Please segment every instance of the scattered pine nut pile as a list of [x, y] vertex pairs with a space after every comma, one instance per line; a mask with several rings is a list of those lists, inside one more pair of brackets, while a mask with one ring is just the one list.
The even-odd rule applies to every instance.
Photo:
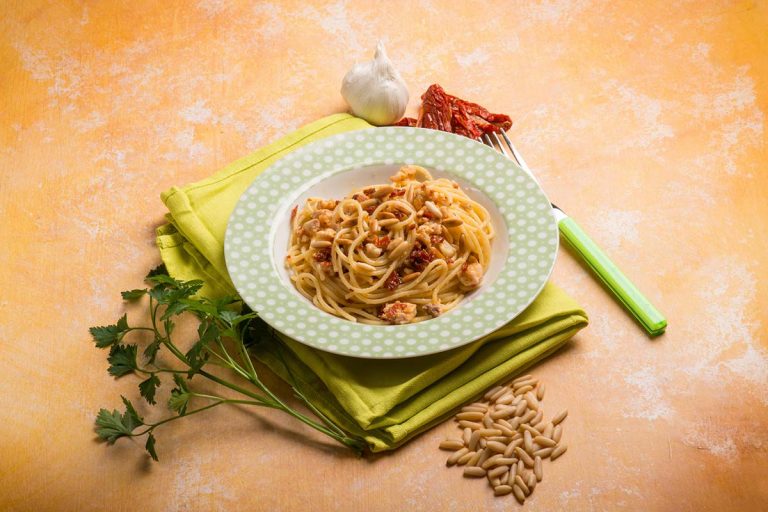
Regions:
[[513, 493], [519, 502], [523, 503], [543, 477], [542, 459], [555, 460], [567, 450], [567, 446], [561, 443], [562, 423], [568, 414], [566, 409], [550, 420], [545, 420], [541, 404], [545, 390], [544, 384], [530, 375], [524, 375], [506, 385], [493, 388], [484, 395], [484, 401], [473, 403], [464, 407], [456, 416], [459, 427], [463, 429], [462, 438], [447, 438], [439, 444], [441, 449], [455, 452], [447, 460], [447, 466], [464, 466], [464, 476], [471, 478], [486, 477], [497, 496]]

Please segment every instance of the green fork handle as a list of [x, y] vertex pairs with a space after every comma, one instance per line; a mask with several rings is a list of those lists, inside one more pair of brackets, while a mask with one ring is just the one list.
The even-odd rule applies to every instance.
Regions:
[[[572, 218], [563, 215], [559, 215], [558, 226], [563, 237], [574, 250], [578, 252], [587, 264], [601, 280], [646, 330], [652, 337], [663, 333], [667, 325], [667, 320], [648, 300]], [[561, 213], [558, 208], [557, 213]]]

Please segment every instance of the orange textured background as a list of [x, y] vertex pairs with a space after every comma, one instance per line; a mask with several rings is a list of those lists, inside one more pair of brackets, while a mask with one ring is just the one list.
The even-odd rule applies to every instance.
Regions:
[[545, 479], [525, 506], [529, 510], [768, 510], [768, 189], [765, 118], [768, 107], [768, 4], [764, 1], [549, 1], [545, 2], [367, 1], [226, 2], [222, 1], [53, 2], [0, 0], [0, 497], [1, 510], [472, 510], [508, 510], [517, 506], [511, 496], [494, 499], [488, 487], [446, 468], [437, 441], [456, 430], [449, 421], [393, 453], [360, 461], [279, 413], [218, 409], [157, 431], [161, 463], [149, 463], [140, 446], [122, 441], [110, 448], [96, 442], [91, 427], [97, 408], [118, 406], [120, 392], [135, 397], [135, 380], [108, 377], [104, 352], [93, 349], [86, 328], [115, 320], [124, 309], [117, 292], [139, 286], [145, 271], [159, 262], [153, 232], [165, 213], [158, 194], [169, 186], [197, 180], [302, 124], [345, 108], [338, 92], [342, 76], [354, 62], [369, 58], [379, 37], [409, 85], [411, 114], [430, 82], [516, 119], [511, 135], [553, 199], [578, 221], [670, 319], [668, 333], [652, 342], [567, 251], [561, 251], [553, 279], [579, 300], [591, 315], [591, 325], [562, 352], [534, 371], [548, 382], [547, 411], [569, 407], [565, 432], [569, 453], [545, 469]]

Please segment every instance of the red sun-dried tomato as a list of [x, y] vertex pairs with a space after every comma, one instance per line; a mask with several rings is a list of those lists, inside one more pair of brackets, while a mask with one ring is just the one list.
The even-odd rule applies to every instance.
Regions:
[[398, 271], [393, 271], [387, 279], [384, 284], [384, 286], [387, 290], [392, 291], [396, 289], [402, 282], [401, 278]]
[[388, 236], [380, 237], [376, 236], [374, 239], [374, 245], [379, 248], [386, 248], [389, 244], [391, 240]]
[[423, 271], [431, 261], [435, 260], [435, 256], [429, 251], [425, 249], [421, 243], [415, 245], [409, 256], [408, 261], [409, 265], [416, 270]]
[[314, 260], [320, 262], [325, 262], [331, 260], [331, 249], [327, 247], [322, 249], [317, 250], [313, 256]]

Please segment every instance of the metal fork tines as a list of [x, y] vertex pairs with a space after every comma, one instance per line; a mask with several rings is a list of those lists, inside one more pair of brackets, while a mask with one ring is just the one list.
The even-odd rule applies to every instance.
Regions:
[[[502, 138], [500, 138], [497, 132], [492, 132], [490, 136], [488, 133], [483, 134], [480, 141], [489, 146], [495, 149], [504, 155], [513, 160], [528, 174], [538, 183], [538, 181], [525, 161], [505, 132], [501, 132]], [[553, 203], [551, 203], [552, 207], [562, 213], [562, 210]]]

